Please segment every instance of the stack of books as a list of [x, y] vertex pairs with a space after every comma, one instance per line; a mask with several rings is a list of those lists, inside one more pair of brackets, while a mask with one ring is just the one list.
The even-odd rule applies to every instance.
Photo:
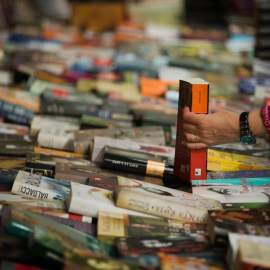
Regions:
[[[192, 112], [206, 114], [219, 107], [236, 112], [257, 108], [255, 90], [261, 81], [251, 77], [252, 62], [226, 48], [223, 44], [211, 41], [200, 41], [176, 39], [172, 44], [150, 39], [143, 27], [130, 24], [119, 25], [117, 31], [107, 36], [101, 34], [80, 36], [80, 42], [59, 34], [59, 29], [68, 32], [67, 27], [43, 24], [38, 35], [28, 35], [20, 33], [10, 33], [9, 38], [1, 44], [1, 54], [5, 63], [0, 71], [0, 202], [1, 209], [0, 236], [0, 249], [1, 269], [18, 269], [22, 267], [37, 269], [191, 269], [254, 269], [258, 267], [269, 269], [270, 261], [266, 254], [269, 253], [270, 169], [269, 143], [266, 138], [260, 138], [255, 146], [246, 146], [234, 143], [212, 147], [208, 149], [190, 151], [182, 145], [183, 135], [181, 129], [184, 106], [189, 106]], [[136, 41], [130, 41], [130, 36], [124, 34], [126, 27], [136, 32]], [[253, 81], [253, 91], [245, 92], [250, 86]]]

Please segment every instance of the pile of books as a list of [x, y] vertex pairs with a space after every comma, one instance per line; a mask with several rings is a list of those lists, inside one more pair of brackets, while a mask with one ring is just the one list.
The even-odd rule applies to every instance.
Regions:
[[[179, 110], [179, 82], [195, 77], [199, 77], [210, 83], [209, 106], [204, 113], [220, 108], [238, 112], [255, 108], [259, 102], [266, 103], [265, 95], [256, 95], [256, 89], [262, 88], [261, 80], [251, 77], [252, 59], [247, 59], [241, 54], [230, 51], [223, 44], [211, 41], [199, 41], [178, 39], [171, 43], [150, 39], [145, 29], [131, 24], [120, 24], [115, 33], [80, 36], [80, 43], [77, 38], [67, 40], [58, 34], [61, 28], [65, 34], [64, 26], [44, 24], [39, 31], [39, 35], [27, 35], [20, 33], [10, 33], [5, 41], [1, 39], [0, 102], [0, 196], [1, 211], [0, 248], [1, 269], [19, 269], [15, 267], [33, 267], [30, 269], [164, 269], [247, 269], [245, 265], [270, 269], [269, 252], [270, 171], [269, 144], [267, 138], [259, 138], [255, 146], [246, 146], [235, 143], [203, 149], [205, 167], [203, 172], [197, 170], [194, 178], [179, 177], [174, 168], [178, 161], [176, 153], [179, 149], [176, 124]], [[128, 33], [135, 33], [131, 42]]]

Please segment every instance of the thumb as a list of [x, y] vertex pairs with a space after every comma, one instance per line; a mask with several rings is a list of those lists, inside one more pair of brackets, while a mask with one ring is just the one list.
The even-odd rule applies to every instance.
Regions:
[[183, 111], [183, 117], [184, 121], [186, 121], [190, 123], [197, 124], [200, 120], [200, 115], [196, 115], [195, 113], [190, 112], [190, 111], [189, 107], [185, 107]]

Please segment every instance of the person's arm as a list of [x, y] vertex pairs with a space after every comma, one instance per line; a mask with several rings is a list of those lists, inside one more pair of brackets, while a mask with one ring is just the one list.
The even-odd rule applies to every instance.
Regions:
[[[236, 142], [240, 140], [240, 131], [239, 114], [231, 112], [224, 110], [216, 110], [210, 114], [195, 114], [191, 112], [187, 106], [183, 113], [183, 117], [184, 121], [183, 126], [185, 137], [184, 145], [191, 149], [199, 149], [215, 145], [233, 142]], [[261, 109], [249, 112], [248, 120], [251, 132], [255, 136], [261, 136], [267, 134], [267, 132], [261, 113]]]

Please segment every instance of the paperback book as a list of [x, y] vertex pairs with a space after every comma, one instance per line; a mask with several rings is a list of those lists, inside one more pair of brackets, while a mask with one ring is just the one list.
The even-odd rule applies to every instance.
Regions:
[[65, 201], [68, 194], [70, 190], [70, 184], [59, 181], [54, 179], [48, 178], [38, 175], [22, 171], [19, 172], [14, 182], [11, 192], [14, 194], [23, 195], [29, 197], [50, 200], [56, 200]]

